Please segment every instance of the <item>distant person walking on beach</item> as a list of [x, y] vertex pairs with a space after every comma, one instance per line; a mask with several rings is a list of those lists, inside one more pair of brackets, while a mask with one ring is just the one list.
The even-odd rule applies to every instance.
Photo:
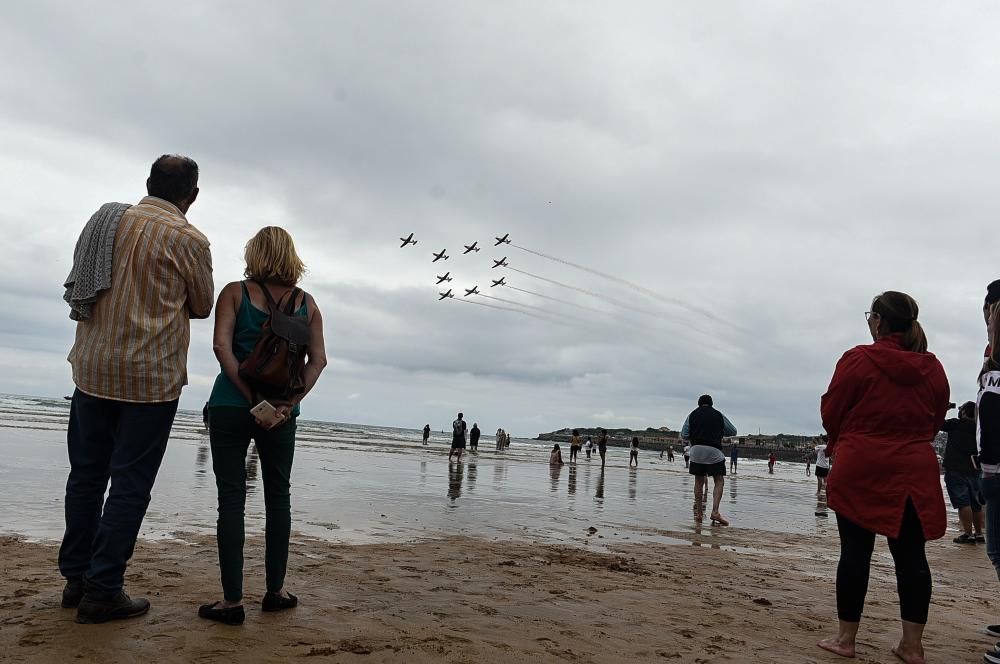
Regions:
[[674, 451], [672, 446], [668, 446], [667, 451], [667, 459], [669, 463], [673, 463], [674, 461]]
[[470, 431], [469, 442], [470, 448], [470, 452], [478, 452], [478, 443], [480, 438], [481, 432], [478, 426], [478, 423], [474, 423], [472, 428]]
[[830, 471], [830, 462], [826, 453], [827, 445], [822, 444], [815, 447], [816, 459], [815, 475], [817, 482], [817, 490], [816, 495], [819, 496], [826, 490], [826, 480]]
[[505, 449], [509, 448], [511, 443], [511, 437], [509, 433], [505, 433], [504, 448]]
[[461, 462], [461, 457], [466, 445], [466, 437], [467, 425], [464, 420], [464, 416], [461, 412], [457, 414], [457, 419], [453, 421], [453, 438], [448, 460], [451, 461], [452, 457], [457, 454], [457, 460]]
[[768, 470], [769, 474], [773, 474], [774, 470], [774, 466], [776, 462], [777, 458], [774, 452], [770, 451], [768, 458]]
[[737, 470], [738, 459], [739, 455], [739, 450], [738, 445], [734, 443], [731, 449], [730, 458], [730, 472], [735, 474]]
[[918, 320], [918, 305], [905, 293], [888, 291], [874, 298], [866, 317], [874, 344], [855, 347], [842, 355], [821, 405], [822, 422], [829, 438], [825, 454], [835, 461], [828, 477], [828, 506], [836, 513], [841, 546], [836, 583], [837, 610], [840, 623], [837, 635], [818, 642], [819, 647], [845, 657], [855, 657], [855, 643], [867, 592], [871, 561], [876, 535], [886, 535], [895, 566], [903, 635], [893, 651], [900, 659], [911, 664], [925, 662], [921, 638], [927, 619], [932, 587], [931, 573], [925, 554], [925, 541], [943, 537], [947, 522], [937, 459], [931, 443], [943, 424], [949, 401], [949, 384], [938, 358], [927, 351], [927, 340]]
[[811, 476], [810, 470], [811, 462], [807, 457], [805, 468], [805, 473], [807, 477]]
[[586, 441], [585, 448], [586, 456], [587, 460], [590, 460], [594, 446], [591, 436], [588, 436]]
[[560, 466], [564, 465], [564, 463], [561, 454], [560, 446], [556, 443], [551, 450], [550, 455], [549, 464], [553, 466]]
[[714, 482], [713, 503], [710, 518], [713, 524], [730, 525], [719, 510], [723, 492], [726, 472], [726, 459], [722, 449], [722, 438], [736, 435], [737, 431], [731, 422], [720, 412], [713, 407], [713, 398], [709, 395], [702, 395], [698, 401], [698, 408], [688, 415], [682, 427], [682, 438], [690, 441], [690, 453], [689, 473], [695, 476], [695, 491], [694, 514], [697, 523], [703, 520], [704, 504], [703, 495], [707, 488], [707, 477], [711, 476]]
[[598, 452], [601, 459], [601, 465], [602, 469], [605, 467], [608, 442], [608, 437], [605, 430], [601, 429], [598, 441]]
[[686, 444], [683, 449], [683, 456], [686, 468], [689, 468], [690, 456], [690, 445]]
[[581, 447], [581, 443], [579, 433], [579, 431], [574, 429], [572, 433], [570, 451], [570, 463], [575, 463], [577, 455]]
[[[77, 321], [75, 341], [68, 356], [76, 389], [72, 398], [67, 437], [70, 469], [64, 503], [66, 528], [59, 553], [59, 570], [66, 580], [61, 606], [77, 609], [76, 622], [97, 623], [143, 615], [151, 606], [146, 599], [132, 599], [123, 590], [124, 577], [166, 447], [182, 388], [187, 382], [186, 366], [190, 335], [190, 319], [207, 319], [213, 307], [212, 264], [208, 240], [184, 216], [199, 195], [197, 163], [182, 156], [162, 156], [153, 163], [146, 185], [148, 195], [134, 206], [115, 203], [103, 205], [85, 226], [77, 242], [64, 298], [71, 308], [70, 318]], [[104, 499], [110, 478], [111, 490]]]
[[[327, 364], [322, 316], [313, 297], [296, 287], [305, 270], [290, 235], [283, 228], [263, 227], [245, 246], [245, 281], [230, 282], [220, 293], [216, 309], [213, 345], [221, 370], [216, 379], [209, 402], [213, 425], [210, 436], [213, 466], [218, 494], [217, 542], [224, 600], [200, 606], [200, 617], [232, 625], [243, 623], [244, 520], [247, 486], [246, 457], [253, 439], [263, 480], [265, 511], [265, 560], [266, 590], [262, 604], [263, 611], [277, 611], [295, 607], [298, 599], [285, 588], [291, 520], [290, 481], [300, 403], [313, 388]], [[267, 386], [248, 383], [239, 367], [254, 353], [257, 343], [282, 311], [309, 330], [301, 386]], [[250, 409], [265, 401], [274, 407], [274, 418], [253, 415]]]
[[639, 441], [638, 437], [633, 437], [631, 442], [630, 449], [630, 453], [629, 466], [632, 467], [633, 461], [637, 467], [638, 465], [638, 461]]
[[429, 424], [426, 424], [423, 430], [423, 445], [427, 445], [430, 437], [431, 429]]
[[976, 438], [976, 403], [969, 401], [960, 407], [957, 418], [946, 419], [941, 429], [948, 434], [943, 463], [945, 484], [952, 507], [959, 511], [959, 520], [963, 533], [954, 539], [954, 543], [963, 544], [985, 543], [984, 530], [985, 517], [980, 500], [978, 453]]

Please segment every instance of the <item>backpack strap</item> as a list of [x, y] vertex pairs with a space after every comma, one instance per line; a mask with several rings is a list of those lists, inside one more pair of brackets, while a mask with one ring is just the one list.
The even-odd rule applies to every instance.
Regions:
[[269, 309], [272, 313], [276, 310], [280, 310], [272, 295], [271, 295], [264, 282], [259, 280], [253, 280], [259, 287], [263, 292], [267, 301]]
[[[302, 293], [301, 289], [295, 287], [291, 292], [287, 303], [286, 304], [284, 313], [290, 316], [294, 314], [296, 308], [295, 303], [297, 300], [300, 293]], [[303, 303], [305, 303], [305, 299], [303, 299]]]

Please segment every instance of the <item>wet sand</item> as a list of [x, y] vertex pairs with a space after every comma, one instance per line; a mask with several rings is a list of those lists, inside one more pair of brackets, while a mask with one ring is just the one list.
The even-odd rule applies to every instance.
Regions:
[[[337, 545], [296, 535], [290, 560], [289, 588], [300, 596], [300, 608], [281, 614], [261, 614], [258, 603], [263, 590], [261, 540], [248, 541], [246, 586], [248, 617], [244, 627], [221, 626], [196, 617], [198, 604], [219, 598], [215, 552], [212, 540], [197, 534], [184, 541], [140, 542], [127, 582], [131, 592], [150, 596], [154, 606], [147, 616], [114, 624], [83, 626], [73, 623], [73, 611], [58, 608], [61, 581], [55, 569], [56, 546], [6, 537], [0, 540], [0, 567], [6, 582], [0, 593], [0, 658], [10, 661], [65, 661], [266, 662], [305, 657], [334, 662], [622, 662], [626, 661], [803, 663], [845, 661], [815, 648], [815, 642], [835, 628], [833, 560], [826, 540], [804, 535], [777, 538], [771, 533], [733, 528], [705, 528], [703, 532], [666, 531], [661, 534], [687, 544], [620, 544], [607, 554], [575, 547], [459, 537], [412, 543]], [[929, 546], [936, 587], [926, 641], [929, 662], [979, 661], [991, 640], [975, 631], [998, 616], [992, 598], [997, 582], [981, 547], [939, 544]], [[867, 609], [859, 644], [858, 662], [890, 662], [899, 627], [891, 563], [884, 542], [878, 545]]]

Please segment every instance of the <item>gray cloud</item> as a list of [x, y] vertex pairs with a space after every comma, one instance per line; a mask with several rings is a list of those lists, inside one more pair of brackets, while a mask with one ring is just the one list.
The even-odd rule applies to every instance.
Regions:
[[[49, 1], [10, 6], [0, 27], [0, 164], [5, 172], [0, 229], [15, 240], [0, 324], [0, 389], [59, 394], [69, 382], [64, 358], [73, 333], [58, 295], [78, 229], [100, 202], [138, 199], [150, 160], [165, 150], [189, 153], [201, 163], [203, 193], [190, 218], [212, 238], [218, 284], [239, 278], [242, 245], [258, 226], [276, 222], [291, 229], [311, 270], [306, 282], [324, 308], [334, 365], [306, 406], [314, 417], [416, 426], [464, 407], [519, 433], [597, 421], [677, 427], [699, 393], [710, 390], [733, 421], [747, 429], [816, 431], [818, 400], [842, 351], [867, 339], [862, 314], [875, 293], [890, 288], [908, 290], [920, 301], [932, 348], [945, 362], [957, 398], [969, 397], [985, 336], [978, 310], [985, 284], [996, 276], [988, 252], [999, 207], [992, 180], [997, 157], [994, 40], [1000, 12], [984, 5], [943, 8], [930, 2], [815, 7], [792, 3], [631, 3], [625, 7], [586, 3], [507, 3], [502, 6], [419, 3], [307, 4], [290, 11], [261, 1], [171, 8]], [[511, 273], [511, 283], [601, 310], [601, 315], [507, 291], [505, 296], [561, 314], [563, 324], [436, 299], [433, 276], [451, 268], [457, 286], [488, 285], [490, 257], [505, 253], [514, 266], [658, 312], [651, 317]], [[711, 311], [730, 324], [717, 324], [586, 273], [505, 247], [431, 266], [429, 252], [506, 232], [527, 247], [607, 272]], [[188, 408], [205, 400], [215, 371], [208, 323], [194, 323]], [[395, 238], [414, 230], [419, 246], [399, 251]]]

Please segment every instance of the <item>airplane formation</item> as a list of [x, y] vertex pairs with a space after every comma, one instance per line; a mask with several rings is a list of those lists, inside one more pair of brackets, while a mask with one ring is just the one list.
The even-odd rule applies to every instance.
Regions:
[[[399, 248], [405, 248], [410, 245], [416, 245], [418, 241], [414, 237], [414, 233], [410, 233], [407, 237], [400, 237], [401, 244]], [[464, 249], [462, 256], [472, 253], [477, 253], [481, 251], [477, 240], [469, 245], [462, 245]], [[510, 233], [495, 237], [494, 248], [506, 244], [511, 244]], [[441, 260], [449, 260], [447, 249], [443, 249], [439, 252], [432, 252], [433, 260], [430, 262], [435, 263]], [[436, 275], [436, 286], [453, 280], [451, 272], [447, 271], [444, 275]], [[500, 259], [493, 259], [492, 269], [508, 267], [507, 256]], [[450, 287], [447, 291], [437, 293], [440, 301], [456, 297]], [[471, 289], [462, 289], [466, 292], [463, 297], [468, 297], [472, 295], [482, 295], [478, 289], [478, 285], [474, 285]], [[505, 277], [495, 280], [491, 280], [491, 288], [507, 285]]]

